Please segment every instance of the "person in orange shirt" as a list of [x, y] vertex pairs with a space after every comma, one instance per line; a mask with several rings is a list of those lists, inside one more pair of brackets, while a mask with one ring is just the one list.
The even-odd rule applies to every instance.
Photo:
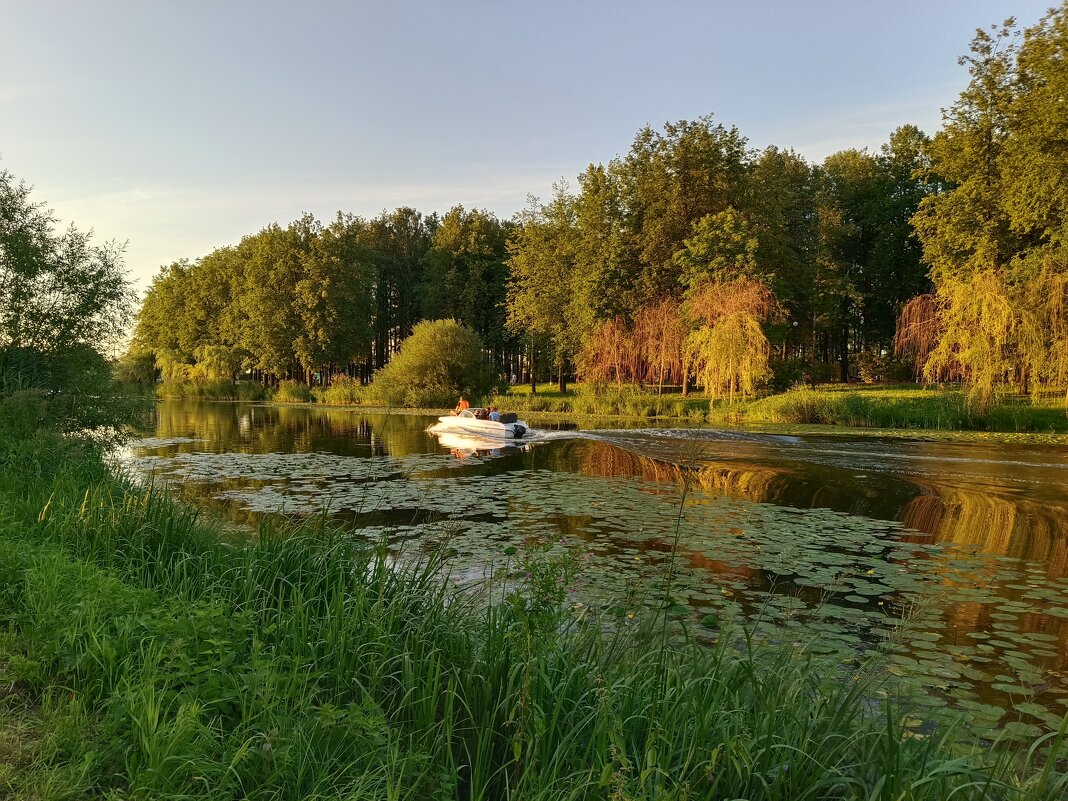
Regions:
[[470, 408], [469, 402], [461, 395], [459, 399], [458, 403], [454, 410], [454, 414], [458, 414], [461, 412]]

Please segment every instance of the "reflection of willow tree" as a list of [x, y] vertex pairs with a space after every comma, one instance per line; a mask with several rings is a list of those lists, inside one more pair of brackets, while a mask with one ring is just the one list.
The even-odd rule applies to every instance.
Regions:
[[[217, 407], [209, 410], [204, 404], [193, 402], [185, 403], [164, 403], [156, 405], [156, 427], [155, 436], [165, 438], [191, 438], [217, 441], [226, 448], [239, 437], [239, 418], [241, 407], [235, 406]], [[179, 450], [189, 450], [184, 447]]]
[[979, 546], [984, 552], [1039, 562], [1044, 565], [1050, 577], [1068, 576], [1068, 510], [1031, 501], [1009, 499], [990, 494], [944, 487], [926, 486], [924, 494], [916, 497], [905, 506], [903, 521], [906, 526], [935, 535], [936, 541]]
[[[706, 464], [694, 467], [686, 467], [670, 462], [634, 453], [606, 443], [586, 443], [578, 459], [579, 471], [584, 475], [596, 477], [639, 477], [645, 480], [665, 484], [680, 485], [688, 480], [690, 487], [714, 495], [726, 495], [758, 502], [767, 502], [777, 495], [777, 481], [783, 477], [783, 472], [764, 466], [737, 464], [726, 465]], [[689, 503], [698, 502], [692, 495]]]

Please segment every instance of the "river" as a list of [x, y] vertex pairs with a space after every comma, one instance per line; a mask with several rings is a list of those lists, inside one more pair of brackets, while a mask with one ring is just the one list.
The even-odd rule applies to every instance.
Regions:
[[248, 404], [164, 401], [157, 408], [155, 428], [133, 442], [125, 458], [130, 472], [170, 486], [181, 496], [243, 526], [269, 515], [303, 516], [325, 512], [363, 538], [387, 537], [398, 553], [447, 548], [456, 581], [477, 581], [514, 565], [514, 549], [541, 543], [578, 563], [579, 574], [570, 590], [574, 610], [596, 609], [628, 626], [650, 610], [670, 564], [672, 608], [699, 636], [712, 636], [728, 621], [755, 629], [767, 638], [802, 642], [810, 650], [838, 655], [844, 671], [859, 670], [875, 654], [888, 675], [886, 692], [912, 694], [935, 715], [964, 713], [984, 736], [1029, 737], [1058, 725], [1068, 705], [1068, 448], [1059, 445], [761, 433], [740, 430], [623, 427], [617, 422], [577, 430], [538, 421], [531, 439], [514, 448], [427, 433], [434, 417]]

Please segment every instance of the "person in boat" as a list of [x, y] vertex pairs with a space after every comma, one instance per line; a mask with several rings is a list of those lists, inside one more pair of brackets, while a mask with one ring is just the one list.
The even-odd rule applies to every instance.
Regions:
[[461, 395], [457, 404], [452, 414], [460, 414], [461, 412], [470, 408], [470, 403]]
[[500, 417], [500, 412], [496, 406], [491, 406], [489, 409], [488, 419], [492, 421], [499, 421]]

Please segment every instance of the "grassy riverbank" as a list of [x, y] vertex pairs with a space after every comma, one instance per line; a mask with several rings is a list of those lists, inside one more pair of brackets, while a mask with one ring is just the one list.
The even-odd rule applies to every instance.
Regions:
[[930, 389], [912, 385], [880, 387], [825, 385], [815, 389], [797, 389], [761, 398], [738, 401], [731, 405], [696, 393], [686, 398], [674, 393], [658, 397], [656, 393], [635, 388], [590, 390], [581, 384], [562, 394], [552, 385], [545, 385], [532, 395], [528, 387], [513, 387], [500, 404], [512, 410], [595, 416], [615, 416], [676, 419], [696, 423], [704, 422], [751, 425], [824, 425], [859, 428], [912, 429], [1058, 433], [1068, 432], [1068, 416], [1062, 396], [1035, 401], [1029, 398], [1007, 397], [983, 413], [968, 404], [962, 391], [955, 389]]
[[[684, 398], [677, 390], [658, 396], [655, 391], [626, 386], [622, 389], [573, 384], [567, 392], [560, 393], [554, 384], [543, 384], [532, 394], [529, 386], [515, 386], [494, 401], [509, 411], [590, 417], [622, 417], [634, 419], [669, 419], [691, 424], [710, 423], [752, 425], [826, 425], [835, 427], [1019, 433], [1068, 433], [1068, 410], [1063, 396], [1036, 399], [1006, 395], [983, 412], [970, 405], [960, 389], [933, 389], [910, 384], [891, 387], [852, 385], [823, 385], [815, 389], [802, 388], [754, 399], [739, 400], [732, 404], [695, 392]], [[329, 406], [381, 407], [357, 381], [346, 379], [326, 388], [310, 388], [290, 381], [269, 389], [253, 383], [180, 383], [159, 385], [157, 392], [161, 397], [184, 399], [270, 401], [285, 403], [312, 403]]]
[[714, 648], [664, 637], [656, 620], [616, 627], [614, 635], [565, 607], [563, 584], [570, 566], [535, 552], [515, 554], [517, 589], [464, 592], [443, 581], [449, 565], [447, 543], [416, 565], [397, 569], [384, 549], [360, 546], [316, 520], [290, 531], [265, 527], [248, 541], [227, 540], [213, 523], [151, 491], [136, 489], [111, 476], [92, 447], [53, 434], [5, 431], [0, 437], [0, 792], [5, 797], [487, 799], [878, 798], [1057, 798], [1068, 784], [1044, 758], [1047, 741], [1033, 755], [961, 744], [953, 732], [930, 738], [908, 737], [898, 725], [907, 707], [868, 703], [879, 695], [877, 665], [844, 673], [795, 650], [736, 647], [738, 637], [723, 637]]

